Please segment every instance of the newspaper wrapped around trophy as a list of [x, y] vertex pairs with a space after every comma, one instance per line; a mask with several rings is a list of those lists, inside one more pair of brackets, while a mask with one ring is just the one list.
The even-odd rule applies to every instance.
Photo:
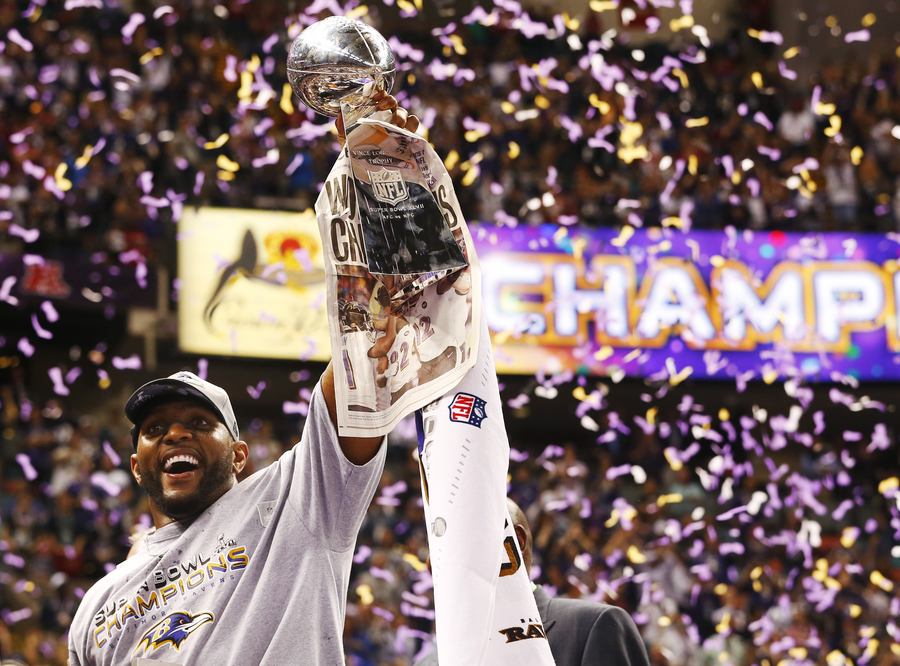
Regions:
[[472, 295], [480, 293], [480, 272], [469, 235], [448, 174], [438, 156], [423, 138], [379, 120], [363, 119], [347, 136], [347, 143], [329, 175], [316, 202], [316, 212], [326, 254], [326, 282], [329, 325], [335, 368], [339, 431], [342, 436], [377, 436], [390, 432], [403, 417], [439, 397], [458, 384], [472, 366], [477, 352], [481, 303]]
[[387, 41], [369, 25], [342, 17], [329, 17], [310, 26], [296, 38], [287, 57], [290, 86], [310, 108], [335, 117], [339, 108], [347, 131], [346, 144], [323, 187], [315, 207], [325, 252], [328, 319], [333, 358], [339, 435], [374, 437], [388, 433], [404, 417], [417, 410], [420, 461], [433, 567], [439, 660], [442, 666], [552, 666], [553, 662], [505, 505], [509, 450], [488, 329], [482, 313], [480, 267], [446, 167], [425, 139], [370, 115], [378, 88], [389, 92], [396, 67]]
[[327, 179], [315, 206], [326, 253], [327, 303], [335, 370], [340, 435], [371, 436], [388, 433], [400, 419], [416, 410], [423, 493], [433, 567], [439, 659], [443, 666], [549, 665], [553, 662], [505, 504], [509, 451], [489, 334], [482, 314], [480, 265], [449, 175], [440, 158], [423, 138], [379, 120], [365, 119], [347, 134], [347, 144]]

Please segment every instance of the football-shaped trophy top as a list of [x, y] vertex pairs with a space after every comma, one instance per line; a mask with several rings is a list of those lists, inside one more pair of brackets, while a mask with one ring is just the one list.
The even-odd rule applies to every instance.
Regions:
[[348, 126], [373, 112], [376, 105], [371, 98], [379, 88], [390, 94], [395, 76], [395, 57], [387, 42], [379, 32], [364, 22], [339, 16], [333, 16], [317, 22], [303, 30], [293, 42], [289, 51], [287, 64], [288, 78], [293, 91], [308, 107], [326, 116], [337, 117], [341, 112], [341, 101], [347, 103], [352, 110], [353, 118], [344, 118]]

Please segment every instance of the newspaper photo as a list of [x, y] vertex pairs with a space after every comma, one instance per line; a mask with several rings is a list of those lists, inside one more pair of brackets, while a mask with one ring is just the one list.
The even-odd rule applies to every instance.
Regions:
[[480, 310], [480, 271], [474, 249], [447, 170], [424, 138], [382, 122], [368, 119], [353, 129], [316, 202], [316, 213], [325, 251], [328, 317], [339, 409], [339, 433], [343, 436], [377, 436], [389, 432], [406, 415], [443, 395], [461, 381], [473, 364], [477, 353]]

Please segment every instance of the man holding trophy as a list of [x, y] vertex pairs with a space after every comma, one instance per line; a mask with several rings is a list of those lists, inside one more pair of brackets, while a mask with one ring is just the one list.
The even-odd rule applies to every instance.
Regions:
[[[490, 343], [480, 304], [480, 274], [473, 246], [445, 168], [425, 140], [413, 133], [419, 124], [388, 94], [393, 80], [393, 55], [382, 36], [364, 23], [333, 16], [305, 29], [291, 47], [288, 64], [291, 87], [311, 108], [339, 118], [339, 134], [346, 126], [346, 144], [315, 205], [328, 263], [326, 270], [333, 359], [314, 391], [301, 441], [275, 463], [237, 484], [248, 455], [226, 391], [186, 371], [141, 386], [125, 404], [134, 440], [133, 475], [148, 492], [154, 525], [135, 554], [86, 592], [69, 631], [69, 666], [135, 666], [343, 664], [342, 636], [348, 584], [357, 533], [381, 477], [385, 456], [384, 436], [404, 416], [416, 410], [424, 498], [434, 576], [439, 655], [443, 666], [553, 664], [504, 499], [508, 449]], [[378, 401], [378, 367], [393, 367], [400, 378], [421, 349], [434, 340], [440, 350], [466, 350], [410, 380], [396, 398]], [[365, 409], [353, 409], [353, 395], [375, 395]], [[506, 641], [514, 625], [534, 640]], [[339, 293], [355, 303], [339, 303]]]

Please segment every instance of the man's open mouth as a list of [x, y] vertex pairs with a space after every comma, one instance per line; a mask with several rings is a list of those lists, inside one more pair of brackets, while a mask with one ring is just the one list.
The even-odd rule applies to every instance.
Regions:
[[199, 468], [200, 464], [198, 459], [194, 456], [190, 454], [178, 454], [165, 460], [163, 464], [163, 472], [170, 478], [174, 480], [189, 479]]

